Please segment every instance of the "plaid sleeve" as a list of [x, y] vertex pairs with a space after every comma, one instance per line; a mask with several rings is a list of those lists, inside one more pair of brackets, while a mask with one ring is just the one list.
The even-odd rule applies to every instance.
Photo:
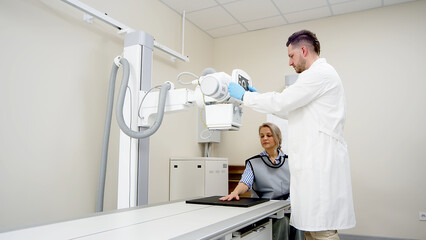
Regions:
[[242, 175], [240, 182], [244, 183], [245, 184], [249, 187], [249, 192], [252, 188], [253, 183], [254, 179], [254, 176], [253, 171], [250, 164], [246, 164], [246, 167], [243, 174]]

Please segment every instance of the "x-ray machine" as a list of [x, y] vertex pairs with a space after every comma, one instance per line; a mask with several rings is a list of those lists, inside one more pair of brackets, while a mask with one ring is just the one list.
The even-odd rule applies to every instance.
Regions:
[[116, 75], [119, 67], [123, 67], [123, 78], [117, 99], [117, 120], [121, 130], [120, 134], [118, 192], [117, 209], [125, 208], [148, 204], [149, 160], [149, 138], [160, 126], [164, 112], [178, 111], [186, 109], [195, 103], [205, 110], [207, 128], [211, 130], [238, 130], [241, 125], [242, 111], [241, 102], [230, 97], [227, 90], [228, 82], [233, 81], [238, 83], [248, 90], [248, 86], [252, 85], [250, 78], [244, 71], [237, 69], [230, 75], [210, 69], [204, 70], [201, 76], [190, 83], [196, 85], [195, 90], [183, 88], [175, 90], [173, 82], [163, 83], [159, 92], [152, 92], [151, 77], [153, 54], [153, 49], [157, 48], [179, 59], [188, 62], [189, 58], [182, 53], [178, 53], [163, 45], [156, 42], [152, 36], [142, 31], [136, 31], [100, 12], [76, 0], [61, 0], [111, 25], [124, 34], [124, 48], [123, 55], [115, 58], [111, 75], [104, 136], [96, 211], [103, 211], [103, 203], [109, 135], [111, 120]]

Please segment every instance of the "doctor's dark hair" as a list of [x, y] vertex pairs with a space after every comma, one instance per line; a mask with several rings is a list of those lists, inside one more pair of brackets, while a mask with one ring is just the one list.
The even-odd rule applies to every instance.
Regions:
[[292, 34], [288, 39], [288, 40], [286, 44], [287, 48], [291, 43], [294, 46], [300, 47], [302, 45], [306, 45], [312, 49], [319, 55], [320, 55], [320, 43], [317, 38], [315, 33], [312, 32], [308, 30], [302, 30]]
[[282, 139], [282, 135], [280, 130], [278, 126], [272, 123], [266, 122], [259, 126], [259, 128], [258, 130], [260, 134], [260, 129], [264, 127], [268, 127], [271, 131], [273, 137], [275, 141], [278, 146], [277, 149], [279, 150], [281, 149]]

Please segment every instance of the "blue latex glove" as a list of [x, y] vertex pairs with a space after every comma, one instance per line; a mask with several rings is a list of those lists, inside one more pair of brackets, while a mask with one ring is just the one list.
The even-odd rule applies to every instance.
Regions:
[[242, 98], [245, 92], [245, 89], [243, 87], [236, 83], [232, 82], [231, 81], [228, 87], [228, 91], [231, 97], [235, 98], [239, 100], [242, 100]]
[[248, 86], [249, 91], [251, 92], [255, 92], [259, 93], [257, 89], [253, 86]]

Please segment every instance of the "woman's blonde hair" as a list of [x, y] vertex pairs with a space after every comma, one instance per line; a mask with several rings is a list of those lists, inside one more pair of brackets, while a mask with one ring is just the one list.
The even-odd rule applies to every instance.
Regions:
[[282, 135], [280, 130], [279, 127], [272, 123], [266, 122], [259, 126], [259, 132], [260, 134], [260, 129], [264, 127], [268, 127], [271, 131], [273, 137], [275, 141], [278, 146], [277, 149], [281, 149], [282, 139]]

